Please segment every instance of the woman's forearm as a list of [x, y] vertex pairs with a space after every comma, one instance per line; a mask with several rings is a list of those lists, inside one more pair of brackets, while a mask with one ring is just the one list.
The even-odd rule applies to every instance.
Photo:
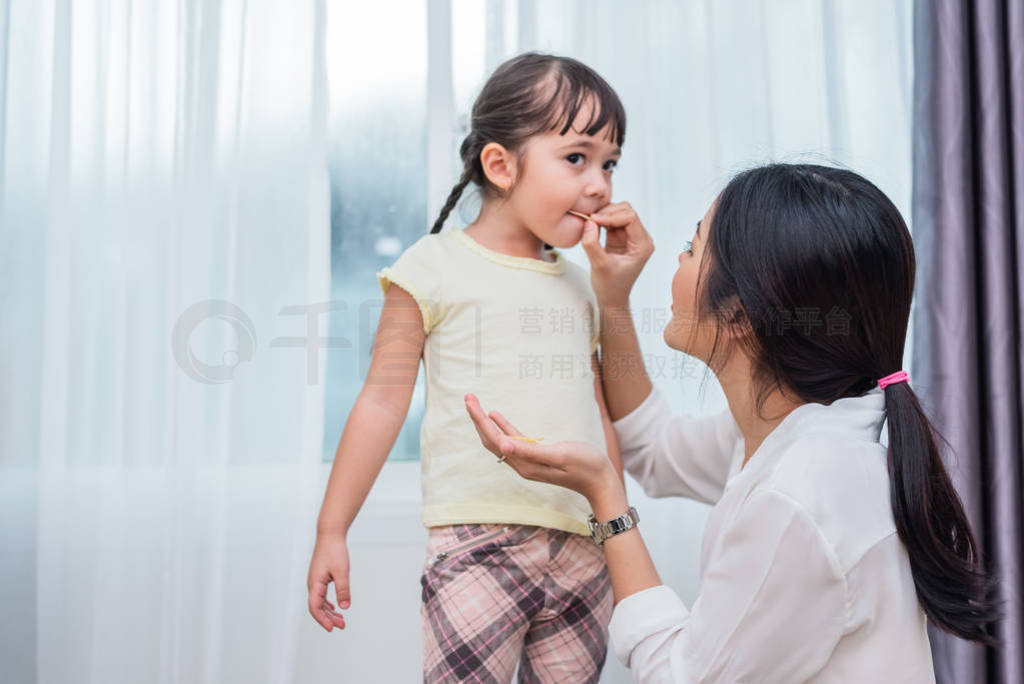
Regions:
[[[612, 586], [615, 603], [637, 592], [662, 584], [659, 576], [638, 528], [621, 533], [604, 540], [603, 548]], [[599, 522], [605, 522], [621, 515], [629, 509], [625, 492], [620, 483], [610, 483], [591, 503], [595, 517]]]
[[600, 333], [604, 392], [609, 415], [613, 421], [626, 416], [640, 405], [652, 391], [652, 384], [646, 372], [628, 300], [600, 306], [601, 318]]

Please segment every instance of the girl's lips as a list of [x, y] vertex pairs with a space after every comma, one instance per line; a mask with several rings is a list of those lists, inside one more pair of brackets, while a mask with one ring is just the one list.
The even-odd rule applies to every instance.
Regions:
[[585, 221], [591, 221], [600, 227], [600, 224], [590, 215], [580, 212], [573, 210], [567, 210], [567, 213], [574, 216], [579, 218]]

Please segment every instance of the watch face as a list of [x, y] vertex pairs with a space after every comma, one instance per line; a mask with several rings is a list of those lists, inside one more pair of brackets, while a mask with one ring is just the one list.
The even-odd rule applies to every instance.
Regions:
[[590, 529], [592, 538], [597, 545], [602, 545], [605, 540], [615, 535], [633, 528], [637, 523], [639, 518], [635, 508], [631, 506], [626, 513], [612, 520], [605, 523], [598, 523], [592, 514], [588, 519], [588, 525]]

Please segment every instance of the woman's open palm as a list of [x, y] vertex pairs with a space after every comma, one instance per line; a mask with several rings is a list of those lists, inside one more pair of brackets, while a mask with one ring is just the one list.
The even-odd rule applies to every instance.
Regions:
[[522, 433], [496, 410], [486, 415], [474, 394], [467, 394], [465, 398], [466, 407], [485, 448], [514, 469], [520, 475], [526, 479], [550, 483], [568, 488], [589, 498], [603, 487], [609, 476], [616, 478], [614, 467], [606, 454], [594, 445], [586, 442], [566, 441], [543, 445], [512, 439], [512, 437], [523, 437]]

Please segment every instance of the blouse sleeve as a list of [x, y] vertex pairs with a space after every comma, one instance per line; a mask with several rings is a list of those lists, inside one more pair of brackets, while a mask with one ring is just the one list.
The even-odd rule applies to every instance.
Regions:
[[389, 285], [393, 283], [411, 295], [418, 305], [422, 316], [425, 333], [429, 333], [443, 316], [442, 299], [443, 274], [445, 268], [443, 251], [440, 246], [439, 235], [429, 234], [422, 237], [402, 253], [393, 265], [380, 270], [377, 275], [382, 292], [386, 294]]
[[699, 594], [690, 612], [673, 591], [662, 585], [627, 596], [615, 608], [609, 628], [617, 657], [633, 670], [637, 682], [799, 682], [812, 677], [828, 660], [846, 625], [847, 595], [845, 580], [833, 551], [810, 516], [797, 502], [773, 490], [754, 493], [720, 538], [719, 547], [705, 569]]
[[655, 386], [644, 402], [630, 413], [613, 423], [620, 445], [624, 467], [641, 485], [648, 495], [654, 497], [681, 496], [712, 504], [720, 499], [727, 480], [732, 456], [742, 436], [728, 409], [715, 416], [697, 417], [689, 415], [673, 416], [667, 402]]

